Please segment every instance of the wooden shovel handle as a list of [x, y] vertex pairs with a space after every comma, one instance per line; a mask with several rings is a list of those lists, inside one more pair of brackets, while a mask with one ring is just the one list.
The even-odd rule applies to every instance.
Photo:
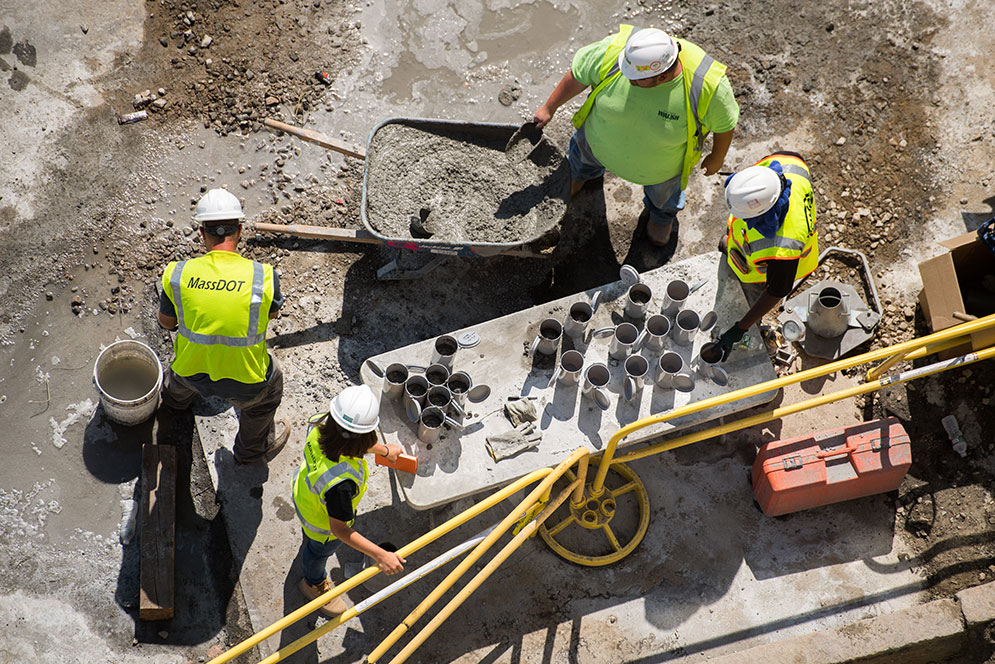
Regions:
[[292, 134], [303, 140], [308, 141], [348, 156], [362, 160], [366, 159], [366, 154], [355, 147], [331, 138], [319, 132], [290, 125], [267, 117], [263, 122], [265, 126]]

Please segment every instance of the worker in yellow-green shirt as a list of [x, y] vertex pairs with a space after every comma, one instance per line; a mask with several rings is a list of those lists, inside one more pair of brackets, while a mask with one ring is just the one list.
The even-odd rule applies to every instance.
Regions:
[[[576, 194], [586, 181], [602, 176], [606, 168], [625, 180], [644, 186], [644, 203], [648, 213], [647, 235], [654, 245], [667, 246], [676, 214], [685, 206], [685, 191], [691, 171], [699, 161], [706, 175], [716, 174], [722, 167], [740, 113], [723, 65], [689, 41], [674, 38], [656, 28], [637, 29], [623, 24], [619, 32], [578, 50], [570, 67], [544, 104], [533, 115], [538, 128], [544, 128], [558, 108], [590, 86], [593, 90], [573, 120], [576, 131], [570, 141], [568, 156], [573, 181], [570, 195]], [[714, 133], [711, 153], [701, 158], [707, 134]]]

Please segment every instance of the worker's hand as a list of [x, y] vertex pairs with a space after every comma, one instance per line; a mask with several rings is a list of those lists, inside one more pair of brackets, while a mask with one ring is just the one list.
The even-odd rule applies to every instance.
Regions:
[[404, 451], [402, 447], [398, 445], [390, 444], [386, 444], [387, 451], [386, 458], [391, 462], [396, 462], [399, 455], [403, 453]]
[[395, 552], [392, 552], [381, 549], [379, 554], [375, 558], [378, 565], [383, 573], [388, 576], [396, 574], [403, 571], [403, 564], [407, 561]]
[[533, 121], [538, 129], [543, 129], [551, 119], [555, 111], [551, 111], [544, 103], [534, 114]]
[[722, 351], [721, 361], [724, 362], [728, 357], [731, 352], [733, 345], [740, 341], [745, 334], [745, 330], [741, 329], [738, 324], [735, 324], [723, 333], [717, 342]]
[[703, 159], [701, 163], [701, 167], [706, 175], [710, 176], [716, 173], [721, 169], [724, 162], [724, 156], [720, 156], [713, 152], [712, 152]]

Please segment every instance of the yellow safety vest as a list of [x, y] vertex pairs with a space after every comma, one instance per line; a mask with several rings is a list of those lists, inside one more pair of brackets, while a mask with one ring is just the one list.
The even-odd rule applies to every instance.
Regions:
[[[352, 501], [353, 512], [356, 513], [360, 501], [367, 490], [368, 468], [365, 458], [341, 457], [338, 462], [332, 462], [322, 453], [318, 443], [319, 433], [317, 426], [328, 414], [319, 414], [309, 418], [309, 430], [304, 451], [304, 459], [293, 481], [293, 498], [297, 515], [307, 537], [322, 542], [336, 538], [329, 529], [329, 517], [325, 503], [324, 494], [328, 489], [345, 480], [350, 480], [356, 483], [358, 490]], [[355, 519], [348, 521], [350, 528]]]
[[797, 157], [785, 154], [772, 154], [759, 161], [757, 165], [768, 166], [774, 159], [781, 163], [784, 175], [791, 183], [791, 189], [787, 214], [773, 237], [765, 237], [755, 229], [750, 229], [745, 221], [730, 214], [727, 225], [727, 259], [730, 266], [740, 280], [748, 283], [761, 283], [766, 281], [767, 260], [798, 260], [795, 281], [811, 273], [818, 265], [818, 244], [813, 190], [810, 172], [805, 162]]
[[[700, 159], [705, 139], [711, 130], [702, 123], [701, 117], [705, 115], [721, 79], [727, 67], [714, 59], [698, 46], [684, 39], [676, 39], [681, 46], [678, 57], [681, 63], [685, 94], [688, 137], [681, 179], [681, 190], [685, 189], [691, 172]], [[582, 106], [572, 117], [573, 126], [578, 129], [583, 125], [593, 108], [596, 97], [604, 87], [621, 75], [617, 62], [619, 56], [634, 29], [632, 25], [621, 24], [620, 29], [609, 44], [599, 69], [600, 82], [590, 93]]]
[[273, 271], [271, 266], [252, 261], [228, 251], [212, 251], [204, 256], [189, 260], [169, 263], [163, 273], [162, 288], [176, 308], [178, 331], [174, 346], [176, 357], [172, 365], [173, 371], [182, 376], [205, 373], [213, 380], [230, 379], [249, 384], [265, 382], [270, 360], [266, 349], [265, 334], [274, 293]]

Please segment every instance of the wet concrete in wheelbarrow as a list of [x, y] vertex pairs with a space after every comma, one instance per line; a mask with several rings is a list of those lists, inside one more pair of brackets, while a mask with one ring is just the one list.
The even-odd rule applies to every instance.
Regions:
[[[370, 142], [367, 161], [366, 186], [366, 219], [375, 231], [392, 238], [427, 237], [421, 233], [412, 233], [412, 218], [429, 232], [432, 241], [519, 244], [536, 239], [559, 224], [566, 210], [570, 176], [564, 153], [550, 141], [540, 138], [532, 150], [519, 150], [515, 145], [507, 154], [504, 149], [515, 128], [487, 127], [488, 133], [460, 130], [457, 123], [416, 125], [389, 123], [376, 130]], [[532, 143], [527, 136], [521, 143], [531, 149]]]

